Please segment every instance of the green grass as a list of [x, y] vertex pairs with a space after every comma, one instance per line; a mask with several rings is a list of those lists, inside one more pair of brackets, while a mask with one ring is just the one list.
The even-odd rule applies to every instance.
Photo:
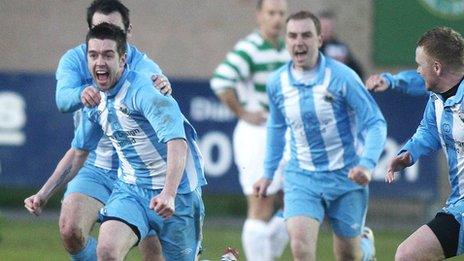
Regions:
[[[0, 217], [0, 260], [69, 260], [67, 254], [61, 244], [59, 236], [57, 220], [29, 219], [20, 218], [16, 220], [6, 219]], [[204, 229], [204, 253], [201, 259], [217, 261], [221, 255], [224, 248], [228, 246], [238, 248], [242, 256], [241, 260], [245, 260], [241, 246], [241, 234], [240, 228], [237, 224], [232, 226], [221, 223], [219, 216], [225, 216], [235, 218], [245, 217], [246, 203], [244, 197], [237, 195], [204, 195], [203, 199], [207, 210], [206, 223]], [[375, 230], [377, 260], [393, 260], [396, 247], [412, 232], [412, 228], [407, 231], [389, 230]], [[27, 188], [23, 189], [0, 187], [0, 207], [15, 208], [23, 208], [23, 199], [34, 193], [38, 188]], [[323, 229], [320, 234], [318, 244], [317, 260], [333, 260], [332, 247], [332, 237], [327, 229]], [[49, 202], [45, 211], [58, 211], [62, 193], [57, 193]], [[132, 250], [126, 260], [140, 260], [138, 250]], [[288, 247], [280, 261], [293, 260]], [[464, 260], [463, 256], [452, 260]]]
[[[9, 220], [4, 219], [0, 221], [1, 234], [0, 249], [0, 260], [67, 260], [67, 255], [60, 242], [57, 221], [53, 220], [44, 220], [40, 219], [32, 220], [27, 219]], [[214, 260], [218, 260], [224, 248], [228, 246], [239, 248], [240, 252], [243, 253], [240, 241], [240, 229], [231, 227], [221, 228], [216, 224], [210, 228], [206, 222], [204, 229], [204, 253], [201, 259]], [[382, 231], [376, 231], [376, 243], [378, 260], [393, 260], [395, 248], [407, 236], [406, 232]], [[331, 235], [324, 229], [320, 235], [318, 246], [318, 260], [333, 260]], [[132, 250], [127, 260], [140, 260], [138, 250]], [[292, 260], [288, 247], [283, 256], [280, 260]]]

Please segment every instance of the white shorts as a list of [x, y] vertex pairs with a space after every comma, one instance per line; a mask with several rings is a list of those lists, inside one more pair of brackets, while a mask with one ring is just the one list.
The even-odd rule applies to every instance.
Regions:
[[[233, 137], [234, 157], [239, 173], [239, 178], [242, 189], [245, 195], [251, 195], [253, 192], [253, 184], [264, 175], [264, 165], [267, 131], [266, 125], [258, 126], [249, 124], [242, 120], [239, 120], [234, 132]], [[268, 194], [272, 195], [283, 189], [283, 181], [282, 172], [284, 164], [281, 163], [274, 176], [273, 182], [272, 182], [267, 191]]]

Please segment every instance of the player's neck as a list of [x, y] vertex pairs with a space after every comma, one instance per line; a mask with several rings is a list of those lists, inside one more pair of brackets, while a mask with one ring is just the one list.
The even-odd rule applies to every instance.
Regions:
[[280, 47], [279, 46], [279, 36], [277, 35], [266, 34], [265, 32], [261, 31], [260, 32], [260, 33], [264, 40], [265, 40], [271, 44], [276, 48]]
[[462, 81], [464, 77], [464, 72], [460, 71], [458, 72], [450, 71], [445, 74], [446, 75], [441, 76], [441, 80], [439, 84], [441, 87], [440, 93], [444, 93], [450, 90], [455, 87], [458, 87]]

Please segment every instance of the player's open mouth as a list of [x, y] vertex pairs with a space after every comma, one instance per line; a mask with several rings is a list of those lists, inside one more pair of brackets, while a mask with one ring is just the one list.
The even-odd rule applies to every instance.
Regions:
[[306, 51], [300, 50], [296, 50], [298, 51], [294, 51], [294, 54], [297, 59], [302, 59], [306, 56], [308, 52]]
[[103, 70], [96, 70], [96, 76], [98, 81], [101, 82], [107, 81], [109, 77], [109, 73], [107, 71]]

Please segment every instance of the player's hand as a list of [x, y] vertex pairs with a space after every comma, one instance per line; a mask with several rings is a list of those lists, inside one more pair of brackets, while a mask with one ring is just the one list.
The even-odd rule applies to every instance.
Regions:
[[82, 91], [81, 96], [81, 101], [83, 105], [87, 107], [92, 108], [100, 104], [101, 98], [100, 94], [98, 90], [92, 86], [88, 86]]
[[163, 95], [168, 95], [172, 94], [172, 88], [170, 83], [167, 77], [163, 75], [153, 75], [151, 78], [153, 82], [154, 87], [160, 91]]
[[261, 111], [255, 112], [250, 112], [246, 111], [239, 117], [248, 123], [254, 125], [261, 125], [266, 122], [268, 116], [266, 112]]
[[412, 157], [410, 153], [406, 151], [406, 152], [402, 153], [391, 160], [388, 166], [387, 171], [385, 178], [385, 182], [391, 183], [395, 181], [395, 172], [397, 172], [403, 170], [403, 169], [412, 165]]
[[35, 215], [37, 216], [41, 213], [42, 209], [42, 208], [46, 203], [46, 199], [42, 197], [38, 194], [36, 194], [29, 197], [24, 200], [25, 207], [30, 213]]
[[160, 194], [152, 198], [150, 202], [150, 209], [152, 209], [160, 216], [164, 218], [168, 218], [172, 216], [175, 211], [175, 196], [168, 195], [163, 189]]
[[267, 195], [267, 190], [270, 185], [272, 181], [264, 177], [263, 177], [258, 180], [258, 181], [254, 183], [253, 188], [253, 194], [258, 197], [266, 197]]
[[368, 184], [371, 181], [372, 177], [371, 172], [365, 168], [361, 166], [357, 166], [349, 170], [348, 177], [348, 178], [360, 185], [364, 186]]
[[373, 75], [372, 75], [367, 79], [365, 84], [368, 90], [371, 91], [378, 92], [382, 92], [388, 89], [388, 83], [386, 79], [380, 75], [379, 74], [375, 74]]

